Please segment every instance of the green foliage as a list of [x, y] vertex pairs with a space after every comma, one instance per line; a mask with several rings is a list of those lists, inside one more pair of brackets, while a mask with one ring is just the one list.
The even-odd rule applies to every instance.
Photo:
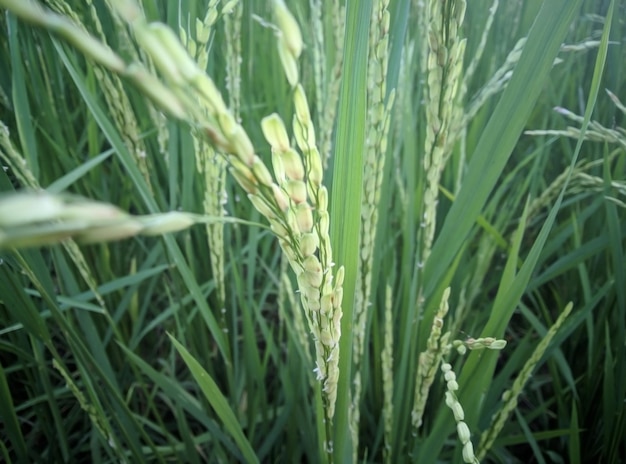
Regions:
[[[326, 393], [315, 375], [314, 343], [296, 290], [299, 284], [273, 231], [231, 175], [226, 177], [223, 202], [206, 202], [205, 191], [218, 192], [226, 167], [238, 171], [232, 156], [240, 146], [224, 135], [226, 122], [207, 111], [194, 87], [147, 58], [143, 25], [129, 20], [132, 2], [44, 2], [59, 15], [29, 16], [28, 1], [0, 0], [0, 70], [0, 190], [0, 459], [7, 462], [350, 462], [354, 455], [359, 462], [472, 462], [471, 449], [497, 416], [503, 428], [486, 451], [484, 462], [625, 462], [626, 382], [625, 198], [626, 97], [624, 5], [614, 1], [469, 2], [457, 39], [441, 42], [436, 64], [445, 78], [448, 42], [465, 50], [463, 70], [476, 66], [452, 93], [460, 99], [444, 135], [428, 133], [438, 113], [425, 107], [437, 89], [426, 52], [438, 43], [428, 35], [425, 9], [433, 2], [390, 1], [389, 49], [381, 51], [386, 69], [372, 69], [367, 46], [371, 14], [383, 1], [284, 1], [300, 25], [305, 46], [295, 68], [307, 98], [320, 150], [331, 147], [323, 183], [328, 189], [334, 271], [345, 268], [336, 410], [332, 423], [326, 419]], [[192, 0], [181, 2], [141, 2], [147, 20], [165, 23], [213, 80], [262, 163], [270, 169], [274, 156], [263, 136], [261, 120], [275, 112], [286, 122], [294, 118], [294, 90], [285, 77], [285, 56], [279, 55], [272, 2]], [[114, 205], [115, 221], [141, 222], [130, 239], [80, 245], [81, 232], [104, 223], [95, 210], [78, 224], [66, 209], [44, 217], [36, 204], [21, 211], [6, 208], [15, 191], [43, 189], [66, 207]], [[368, 127], [368, 85], [383, 78], [385, 104], [379, 110], [391, 120], [381, 157], [375, 247], [364, 253], [359, 242], [369, 183], [365, 154], [384, 126]], [[411, 423], [417, 368], [426, 350], [445, 368], [429, 367], [427, 401], [419, 429]], [[425, 143], [438, 144], [445, 157], [434, 212], [425, 206], [431, 174], [424, 162]], [[360, 279], [371, 279], [359, 365], [354, 366], [352, 354]], [[186, 218], [179, 232], [144, 236], [157, 218]], [[446, 0], [444, 31], [454, 31], [450, 12], [463, 10], [466, 2]], [[360, 381], [356, 436], [350, 430], [356, 375]], [[422, 225], [426, 211], [433, 215], [435, 232], [431, 250]], [[480, 349], [496, 341], [489, 336], [508, 341], [503, 351]], [[372, 253], [371, 269], [358, 269], [363, 254]], [[7, 248], [42, 238], [44, 247]], [[449, 314], [437, 318], [445, 288]], [[257, 162], [251, 187], [264, 173]], [[455, 393], [454, 415], [445, 403]], [[523, 52], [510, 53], [525, 36]], [[498, 7], [488, 30], [490, 6]]]

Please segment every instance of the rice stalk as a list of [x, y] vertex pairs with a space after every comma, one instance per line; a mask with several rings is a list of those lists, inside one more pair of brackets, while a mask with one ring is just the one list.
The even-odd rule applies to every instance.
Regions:
[[430, 390], [438, 368], [445, 353], [445, 347], [447, 343], [442, 338], [442, 329], [444, 322], [444, 318], [448, 312], [449, 308], [448, 300], [450, 295], [450, 288], [448, 287], [444, 292], [437, 312], [433, 321], [427, 344], [426, 350], [420, 354], [416, 374], [413, 407], [411, 414], [412, 425], [415, 429], [419, 429], [423, 422], [422, 420]]
[[[619, 127], [613, 129], [607, 128], [598, 122], [592, 120], [584, 134], [584, 140], [617, 144], [624, 150], [626, 150], [626, 129]], [[575, 139], [579, 139], [583, 133], [579, 128], [570, 126], [565, 130], [533, 130], [525, 131], [525, 135], [531, 135], [535, 136], [542, 135], [550, 135], [561, 136]], [[568, 119], [582, 125], [584, 118], [564, 108], [556, 107], [554, 110]], [[623, 106], [617, 97], [611, 93], [614, 102], [617, 108], [621, 110], [620, 106]]]
[[[11, 167], [11, 171], [17, 178], [22, 186], [37, 191], [41, 190], [41, 186], [29, 168], [24, 159], [10, 140], [9, 130], [4, 123], [0, 120], [0, 159], [2, 159]], [[63, 246], [76, 266], [82, 278], [93, 293], [100, 307], [104, 309], [105, 305], [104, 301], [98, 290], [96, 281], [91, 272], [83, 254], [77, 245], [73, 240], [63, 240]], [[3, 242], [8, 242], [7, 233], [2, 231], [2, 227], [0, 225], [0, 248], [3, 248]], [[12, 214], [16, 214], [18, 210], [14, 209]], [[37, 209], [36, 205], [32, 206]]]
[[427, 83], [426, 90], [426, 135], [423, 162], [426, 179], [426, 185], [424, 195], [424, 219], [420, 261], [426, 263], [433, 243], [436, 224], [436, 211], [438, 199], [439, 180], [451, 153], [450, 139], [454, 138], [454, 131], [463, 115], [458, 98], [460, 93], [464, 53], [466, 40], [460, 38], [460, 30], [464, 18], [466, 5], [465, 1], [450, 0], [443, 2], [431, 0], [427, 4], [426, 12], [428, 27]]
[[[324, 169], [326, 168], [332, 152], [332, 139], [336, 116], [342, 78], [342, 71], [344, 51], [345, 8], [340, 0], [332, 0], [327, 8], [331, 17], [331, 30], [332, 41], [335, 47], [334, 59], [329, 74], [324, 72], [325, 66], [321, 66], [317, 72], [324, 78], [324, 84], [317, 84], [318, 89], [323, 87], [323, 94], [317, 100], [318, 107], [319, 141], [319, 149], [322, 157]], [[310, 0], [315, 8], [321, 7], [320, 0]], [[323, 62], [324, 59], [314, 58], [314, 66], [318, 59]], [[317, 41], [323, 46], [323, 38]]]
[[483, 30], [478, 46], [473, 54], [469, 63], [465, 69], [462, 92], [462, 98], [466, 93], [468, 84], [473, 77], [477, 69], [484, 52], [488, 36], [491, 31], [496, 12], [497, 12], [499, 4], [499, 0], [493, 0]]
[[[145, 145], [140, 135], [139, 124], [127, 94], [124, 89], [122, 81], [118, 75], [105, 72], [101, 66], [94, 66], [92, 68], [111, 114], [113, 120], [125, 144], [133, 155], [136, 163], [142, 174], [150, 191], [153, 192], [153, 187], [151, 183], [150, 168]], [[65, 16], [72, 19], [75, 25], [83, 29], [87, 34], [87, 28], [79, 16], [65, 0], [56, 0], [49, 3]], [[107, 39], [104, 33], [101, 21], [92, 0], [87, 1], [89, 14], [98, 38], [103, 44], [107, 45]], [[131, 45], [131, 41], [124, 29], [120, 28], [116, 38], [127, 45]], [[132, 46], [126, 46], [127, 49], [132, 50]]]
[[[323, 119], [322, 114], [325, 103], [325, 97], [327, 94], [327, 68], [325, 48], [325, 40], [323, 18], [322, 0], [309, 0], [311, 27], [312, 51], [313, 79], [315, 87], [315, 106], [317, 110], [317, 124], [321, 129]], [[319, 143], [320, 147], [324, 147], [323, 130], [320, 130], [320, 139]], [[324, 158], [324, 152], [322, 149], [321, 153]]]
[[[226, 217], [224, 206], [227, 202], [226, 181], [226, 164], [223, 155], [216, 153], [215, 149], [198, 134], [192, 131], [197, 170], [203, 175], [205, 188], [204, 192], [203, 207], [204, 214], [211, 216]], [[217, 303], [220, 309], [221, 323], [225, 328], [225, 307], [226, 293], [224, 263], [224, 226], [222, 222], [217, 222], [206, 225], [207, 239], [209, 250], [211, 267], [217, 289]], [[214, 26], [218, 17], [218, 1], [212, 0], [209, 4], [203, 20], [196, 19], [196, 36], [195, 40], [188, 38], [183, 28], [180, 29], [182, 42], [186, 44], [191, 56], [195, 56], [199, 69], [206, 69], [208, 63], [210, 40]], [[239, 120], [239, 96], [233, 96], [240, 93], [239, 76], [239, 57], [230, 57], [230, 53], [240, 53], [240, 37], [234, 36], [239, 27], [232, 23], [240, 21], [241, 6], [235, 6], [235, 19], [231, 20], [228, 15], [224, 16], [225, 26], [228, 17], [228, 27], [226, 27], [227, 42], [234, 41], [227, 48], [227, 85], [233, 88], [230, 92], [231, 106], [236, 119]]]
[[360, 416], [361, 386], [361, 363], [366, 337], [366, 324], [368, 319], [372, 281], [372, 269], [378, 221], [378, 211], [384, 168], [387, 152], [387, 140], [394, 94], [386, 102], [387, 92], [386, 84], [388, 63], [389, 24], [390, 18], [388, 8], [389, 4], [388, 0], [377, 0], [373, 5], [370, 23], [367, 91], [368, 109], [366, 124], [370, 131], [365, 143], [366, 151], [364, 158], [362, 195], [361, 202], [361, 219], [359, 264], [357, 268], [357, 286], [354, 305], [353, 358], [354, 377], [350, 411], [350, 424], [353, 448], [353, 458], [356, 462], [358, 448], [358, 435]]
[[[594, 176], [588, 173], [592, 168], [600, 166], [604, 160], [597, 160], [578, 165], [572, 172], [570, 181], [568, 183], [567, 192], [571, 194], [596, 191], [603, 192], [605, 188], [604, 180], [598, 176]], [[536, 217], [541, 210], [550, 206], [559, 194], [568, 177], [568, 170], [560, 174], [542, 191], [540, 195], [531, 202], [529, 206], [529, 217]], [[612, 180], [608, 185], [622, 196], [626, 195], [626, 189], [623, 181]], [[611, 153], [608, 158], [611, 162], [621, 154], [619, 150]]]
[[[243, 2], [237, 0], [230, 2], [224, 6], [222, 12], [224, 20], [226, 49], [226, 88], [228, 92], [229, 100], [229, 107], [235, 118], [240, 124], [241, 120], [240, 112], [241, 106], [241, 65], [242, 61], [241, 26], [243, 11]], [[227, 13], [223, 12], [228, 7]]]
[[[141, 215], [131, 215], [108, 203], [95, 201], [68, 194], [56, 195], [41, 190], [7, 193], [0, 196], [0, 249], [32, 247], [59, 243], [72, 244], [66, 241], [71, 238], [82, 244], [99, 243], [123, 239], [139, 235], [153, 236], [183, 230], [195, 224], [205, 224], [215, 222], [252, 223], [233, 218], [215, 217], [175, 211], [157, 214]], [[79, 258], [75, 263], [80, 270], [88, 272], [88, 267]], [[92, 281], [94, 294], [98, 295], [96, 283]], [[82, 259], [82, 255], [78, 249], [78, 257]], [[68, 250], [73, 258], [73, 250]]]
[[[287, 79], [294, 88], [293, 98], [295, 110], [292, 128], [300, 154], [290, 145], [285, 126], [278, 115], [271, 115], [262, 121], [263, 132], [272, 149], [272, 163], [277, 184], [272, 185], [273, 191], [283, 193], [278, 203], [285, 216], [281, 221], [279, 217], [269, 218], [272, 229], [279, 237], [279, 242], [297, 276], [302, 303], [314, 340], [316, 355], [316, 377], [323, 385], [323, 399], [326, 422], [326, 451], [332, 455], [332, 423], [337, 393], [337, 383], [339, 376], [339, 339], [341, 332], [343, 267], [338, 269], [333, 286], [333, 260], [329, 233], [328, 190], [322, 185], [323, 169], [321, 156], [316, 145], [315, 129], [312, 122], [306, 95], [298, 80], [297, 60], [302, 50], [302, 40], [299, 27], [281, 0], [273, 2], [275, 17], [280, 33], [277, 38], [279, 54]], [[262, 204], [257, 196], [253, 203], [262, 214], [268, 203]]]
[[[423, 205], [417, 251], [417, 268], [419, 273], [423, 273], [423, 267], [428, 260], [434, 239], [440, 179], [447, 162], [451, 155], [455, 131], [464, 114], [460, 104], [462, 71], [466, 40], [460, 38], [460, 30], [464, 18], [466, 5], [465, 1], [448, 0], [444, 2], [428, 1], [422, 13], [428, 29], [425, 55], [421, 57], [422, 64], [426, 66], [425, 107], [426, 131], [422, 161], [424, 180]], [[439, 308], [433, 320], [425, 351], [420, 353], [415, 382], [413, 407], [410, 420], [415, 430], [421, 426], [428, 394], [438, 367], [445, 352], [445, 343], [440, 347], [441, 329], [444, 317], [448, 310], [449, 288], [444, 291]], [[419, 287], [417, 301], [418, 310], [421, 314], [424, 309], [423, 287]]]
[[442, 333], [445, 318], [449, 309], [450, 287], [444, 290], [441, 302], [433, 321], [427, 344], [426, 350], [420, 353], [415, 382], [415, 389], [411, 421], [416, 435], [418, 429], [423, 425], [423, 417], [430, 390], [439, 367], [446, 383], [445, 403], [452, 410], [457, 426], [457, 433], [462, 446], [462, 455], [465, 463], [479, 463], [474, 454], [468, 426], [464, 421], [465, 415], [463, 408], [457, 397], [456, 392], [459, 388], [454, 371], [447, 359], [453, 349], [463, 356], [468, 350], [479, 350], [483, 349], [500, 350], [506, 346], [506, 341], [496, 339], [492, 337], [472, 338], [463, 341], [457, 340], [449, 341], [451, 332]]
[[516, 408], [518, 399], [527, 382], [530, 378], [535, 367], [542, 357], [549, 345], [551, 341], [565, 321], [573, 307], [573, 303], [569, 302], [566, 306], [557, 319], [533, 351], [529, 359], [525, 363], [510, 389], [504, 392], [502, 396], [503, 404], [500, 408], [497, 413], [493, 415], [489, 428], [482, 433], [478, 449], [477, 458], [482, 459], [492, 446], [496, 438], [499, 434], [512, 411]]
[[469, 428], [464, 420], [464, 411], [455, 393], [459, 387], [456, 379], [456, 375], [452, 369], [451, 363], [442, 363], [441, 370], [444, 376], [446, 382], [445, 403], [450, 408], [453, 413], [456, 424], [458, 438], [463, 446], [462, 451], [462, 458], [465, 463], [478, 464], [479, 462], [474, 454], [473, 445], [471, 441], [471, 434]]
[[490, 97], [502, 91], [511, 78], [513, 70], [521, 55], [524, 46], [526, 42], [526, 38], [520, 38], [509, 53], [505, 61], [500, 67], [492, 76], [488, 82], [470, 99], [463, 120], [463, 126], [467, 125], [476, 115], [480, 109]]
[[391, 449], [394, 412], [393, 407], [393, 392], [394, 388], [393, 369], [393, 301], [392, 287], [387, 284], [385, 299], [384, 322], [384, 347], [381, 356], [381, 362], [383, 382], [383, 410], [382, 410], [384, 425], [384, 447], [383, 454], [385, 462], [390, 462], [392, 454]]
[[[608, 155], [609, 163], [626, 149], [626, 130], [621, 127], [608, 128], [591, 119], [583, 135], [580, 128], [571, 126], [564, 130], [531, 130], [525, 131], [525, 135], [538, 136], [552, 136], [572, 138], [578, 140], [582, 135], [585, 140], [617, 145], [618, 149]], [[588, 162], [576, 166], [571, 174], [571, 180], [567, 190], [572, 194], [583, 190], [603, 190], [604, 179], [586, 173], [593, 168], [602, 164], [602, 160]], [[529, 207], [529, 217], [533, 217], [542, 209], [550, 205], [557, 196], [568, 177], [568, 171], [564, 171], [543, 190], [539, 196], [532, 201]], [[553, 110], [582, 127], [584, 118], [564, 108], [557, 107]], [[626, 114], [626, 108], [615, 94], [606, 89], [608, 96], [615, 105], [617, 109]], [[611, 181], [610, 186], [624, 196], [623, 182]]]

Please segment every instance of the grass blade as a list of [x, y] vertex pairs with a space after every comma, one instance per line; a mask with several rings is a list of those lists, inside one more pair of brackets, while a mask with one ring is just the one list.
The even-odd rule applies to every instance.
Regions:
[[350, 404], [353, 304], [357, 275], [357, 266], [359, 253], [360, 219], [363, 170], [363, 158], [365, 139], [367, 56], [368, 35], [372, 4], [371, 0], [353, 0], [347, 2], [345, 41], [345, 54], [342, 83], [337, 118], [337, 127], [335, 143], [336, 150], [333, 162], [333, 181], [330, 206], [331, 237], [333, 250], [337, 264], [345, 266], [343, 309], [341, 329], [338, 394], [334, 425], [334, 454], [336, 462], [348, 462], [351, 458], [352, 448], [348, 422], [348, 409]]
[[200, 387], [203, 393], [230, 434], [237, 444], [246, 462], [251, 464], [259, 462], [249, 442], [243, 432], [236, 416], [230, 407], [227, 400], [223, 395], [217, 385], [202, 366], [198, 362], [186, 349], [186, 348], [170, 335], [170, 339], [190, 370], [194, 378]]
[[21, 462], [29, 462], [27, 447], [25, 440], [20, 428], [18, 417], [16, 413], [11, 393], [3, 366], [0, 363], [0, 417], [2, 421], [4, 430], [11, 444], [17, 458]]

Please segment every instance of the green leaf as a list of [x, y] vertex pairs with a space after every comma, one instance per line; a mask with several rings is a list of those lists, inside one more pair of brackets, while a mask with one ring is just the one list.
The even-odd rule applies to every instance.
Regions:
[[353, 313], [353, 307], [358, 265], [362, 185], [363, 179], [363, 157], [365, 140], [367, 57], [369, 26], [372, 4], [371, 0], [348, 0], [346, 10], [346, 23], [343, 74], [337, 117], [337, 123], [331, 197], [329, 208], [331, 229], [330, 233], [335, 262], [345, 267], [345, 276], [343, 288], [344, 295], [342, 307], [343, 313], [341, 328], [338, 392], [334, 423], [334, 435], [333, 439], [334, 457], [337, 462], [350, 462], [352, 455], [351, 437], [348, 424], [349, 419], [348, 414], [350, 405]]
[[237, 444], [244, 458], [245, 462], [250, 463], [259, 463], [258, 459], [249, 442], [243, 432], [236, 416], [230, 407], [227, 400], [224, 396], [215, 382], [195, 358], [189, 353], [185, 347], [181, 344], [172, 336], [168, 334], [170, 339], [190, 370], [194, 378], [200, 387], [205, 397], [221, 420], [228, 431]]
[[12, 393], [9, 387], [3, 366], [0, 363], [0, 418], [3, 425], [4, 432], [7, 436], [17, 457], [20, 462], [27, 462], [30, 460], [28, 456], [27, 446], [22, 433], [12, 397]]

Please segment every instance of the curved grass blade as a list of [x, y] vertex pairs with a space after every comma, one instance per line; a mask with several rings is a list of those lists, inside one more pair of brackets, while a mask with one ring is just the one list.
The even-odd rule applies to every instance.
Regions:
[[237, 444], [244, 458], [244, 461], [251, 464], [260, 462], [257, 457], [249, 442], [243, 432], [236, 416], [230, 407], [227, 400], [221, 392], [217, 385], [206, 371], [194, 357], [189, 353], [185, 347], [181, 344], [172, 336], [167, 334], [190, 370], [194, 378], [198, 383], [205, 397], [223, 423], [229, 433]]
[[4, 426], [4, 432], [11, 443], [16, 456], [20, 462], [25, 462], [29, 461], [28, 457], [27, 446], [19, 424], [19, 420], [15, 410], [15, 406], [13, 402], [12, 396], [2, 364], [0, 364], [0, 417]]

